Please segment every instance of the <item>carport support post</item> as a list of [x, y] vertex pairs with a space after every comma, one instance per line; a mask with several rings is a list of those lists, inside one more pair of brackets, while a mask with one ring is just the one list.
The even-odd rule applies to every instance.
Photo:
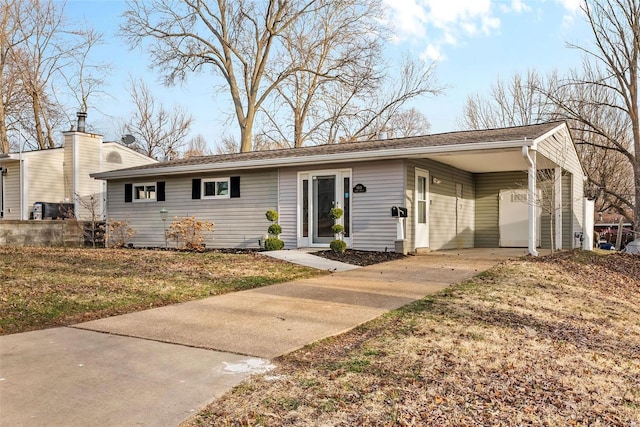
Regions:
[[523, 156], [527, 162], [528, 166], [528, 226], [528, 250], [531, 255], [538, 256], [539, 254], [536, 249], [537, 225], [537, 181], [536, 151], [532, 147], [531, 152], [527, 146], [522, 146], [522, 152]]

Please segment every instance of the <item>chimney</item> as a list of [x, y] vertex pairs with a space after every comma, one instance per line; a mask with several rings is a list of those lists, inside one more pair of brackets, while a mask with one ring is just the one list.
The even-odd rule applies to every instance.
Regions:
[[77, 125], [77, 131], [80, 132], [85, 133], [86, 120], [87, 114], [86, 112], [77, 112], [77, 116], [78, 120]]

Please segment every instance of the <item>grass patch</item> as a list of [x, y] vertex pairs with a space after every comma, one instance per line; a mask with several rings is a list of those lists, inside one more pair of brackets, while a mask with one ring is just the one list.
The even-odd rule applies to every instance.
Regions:
[[255, 288], [280, 282], [324, 274], [316, 270], [278, 261], [255, 253], [233, 254], [211, 252], [193, 253], [166, 251], [101, 249], [97, 250], [62, 248], [0, 247], [0, 333], [7, 334], [69, 324], [227, 293]]
[[554, 258], [525, 259], [506, 262], [461, 284], [382, 316], [343, 335], [320, 341], [276, 360], [278, 367], [269, 373], [271, 380], [257, 375], [246, 382], [252, 386], [251, 393], [230, 392], [184, 425], [260, 425], [264, 426], [351, 425], [379, 426], [388, 425], [432, 425], [447, 426], [472, 425], [636, 425], [640, 417], [640, 299], [640, 257], [563, 252]]

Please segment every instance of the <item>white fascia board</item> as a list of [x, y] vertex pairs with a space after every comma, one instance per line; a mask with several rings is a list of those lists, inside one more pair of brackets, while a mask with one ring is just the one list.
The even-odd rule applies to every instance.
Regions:
[[562, 123], [538, 137], [534, 140], [533, 139], [533, 144], [531, 145], [532, 149], [537, 151], [537, 147], [538, 143], [539, 143], [562, 129], [568, 130], [566, 123]]
[[92, 178], [103, 179], [137, 178], [147, 176], [170, 175], [233, 170], [289, 166], [296, 166], [312, 164], [337, 163], [386, 159], [417, 157], [434, 154], [513, 148], [532, 145], [535, 140], [519, 140], [473, 143], [452, 145], [375, 150], [305, 156], [216, 163], [209, 163], [194, 165], [172, 166], [145, 169], [127, 170], [120, 170], [91, 174]]

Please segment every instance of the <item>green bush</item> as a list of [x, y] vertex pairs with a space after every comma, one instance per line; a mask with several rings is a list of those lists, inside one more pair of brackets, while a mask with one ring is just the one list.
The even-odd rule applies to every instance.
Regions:
[[332, 229], [333, 233], [338, 234], [344, 232], [344, 226], [341, 224], [334, 224], [332, 227]]
[[332, 240], [330, 243], [330, 247], [334, 252], [339, 253], [344, 253], [347, 247], [347, 245], [345, 241], [341, 240]]
[[282, 233], [282, 227], [278, 224], [273, 224], [269, 226], [268, 231], [269, 234], [275, 237]]
[[277, 220], [279, 216], [276, 210], [269, 210], [267, 211], [266, 212], [266, 217], [269, 221], [273, 222], [277, 221]]
[[341, 208], [332, 208], [329, 213], [331, 218], [335, 220], [339, 219], [343, 216], [344, 212]]
[[265, 249], [269, 251], [276, 250], [280, 250], [284, 248], [284, 242], [281, 240], [275, 237], [270, 237], [265, 240]]

